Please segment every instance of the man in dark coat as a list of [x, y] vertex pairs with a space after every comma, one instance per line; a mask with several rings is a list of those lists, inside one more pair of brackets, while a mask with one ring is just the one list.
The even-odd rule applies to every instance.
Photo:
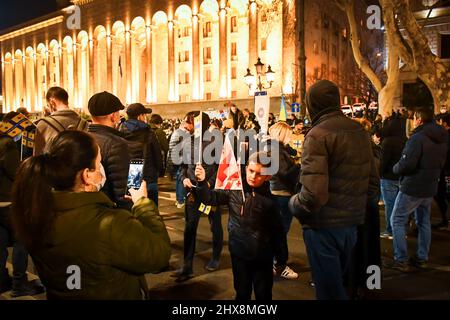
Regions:
[[[185, 208], [184, 251], [184, 260], [183, 267], [175, 274], [177, 277], [176, 282], [182, 282], [188, 280], [193, 276], [193, 262], [195, 251], [197, 230], [200, 217], [203, 212], [200, 210], [202, 203], [197, 193], [197, 180], [195, 176], [195, 162], [197, 149], [195, 146], [195, 138], [193, 134], [189, 139], [185, 139], [181, 142], [183, 145], [183, 161], [181, 175], [181, 180], [186, 190], [189, 191], [186, 199]], [[219, 267], [221, 254], [223, 246], [223, 231], [221, 221], [221, 213], [220, 206], [218, 206], [208, 214], [208, 219], [211, 226], [211, 230], [213, 238], [213, 243], [212, 258], [205, 266], [206, 271], [216, 271]], [[206, 172], [206, 178], [212, 189], [214, 187], [217, 173], [217, 165], [213, 164], [206, 164], [205, 159], [202, 158], [203, 166]], [[202, 136], [209, 127], [210, 119], [206, 113], [202, 113]], [[202, 151], [210, 144], [206, 141], [202, 141]], [[192, 113], [192, 117], [198, 117], [199, 111]]]
[[[443, 230], [447, 229], [449, 225], [448, 208], [448, 203], [450, 202], [449, 191], [447, 185], [447, 178], [450, 178], [450, 139], [449, 137], [448, 143], [447, 156], [445, 164], [440, 176], [438, 186], [438, 191], [434, 198], [440, 210], [441, 214], [441, 222], [432, 225], [432, 228]], [[450, 114], [447, 113], [442, 116], [442, 125], [447, 131], [448, 136], [450, 137], [450, 120]]]
[[124, 137], [115, 127], [120, 120], [119, 110], [123, 110], [125, 108], [118, 98], [110, 93], [106, 92], [101, 92], [91, 97], [88, 104], [88, 109], [92, 116], [92, 124], [89, 125], [88, 130], [95, 138], [100, 148], [102, 160], [102, 165], [105, 171], [106, 180], [106, 184], [101, 190], [114, 202], [121, 208], [131, 209], [132, 203], [125, 199], [128, 172], [130, 160], [128, 144]]
[[312, 120], [312, 128], [306, 136], [303, 154], [301, 178], [302, 190], [292, 197], [289, 204], [293, 215], [297, 217], [303, 226], [303, 235], [315, 285], [317, 299], [348, 299], [343, 283], [343, 274], [348, 266], [352, 250], [356, 242], [357, 226], [364, 222], [369, 189], [373, 158], [371, 146], [368, 134], [360, 124], [344, 116], [340, 109], [339, 89], [333, 82], [322, 80], [310, 87], [306, 99], [306, 104]]
[[386, 120], [382, 130], [381, 155], [381, 167], [380, 171], [381, 179], [381, 191], [385, 207], [385, 211], [386, 227], [385, 232], [381, 233], [381, 237], [392, 239], [392, 233], [391, 216], [395, 201], [400, 188], [399, 179], [400, 177], [393, 172], [393, 167], [400, 159], [403, 148], [406, 142], [406, 119], [397, 117], [391, 117]]
[[119, 131], [123, 133], [126, 140], [130, 142], [129, 147], [132, 159], [144, 159], [143, 179], [147, 182], [148, 196], [158, 206], [158, 178], [163, 168], [163, 163], [161, 149], [156, 135], [154, 131], [147, 123], [147, 114], [150, 114], [153, 110], [145, 108], [141, 103], [136, 103], [128, 106], [127, 110], [128, 120], [122, 123], [119, 127]]
[[406, 226], [410, 212], [415, 212], [415, 218], [418, 231], [418, 245], [416, 255], [409, 260], [410, 264], [417, 267], [426, 267], [431, 241], [431, 235], [430, 216], [433, 197], [437, 192], [439, 177], [446, 160], [448, 136], [447, 132], [443, 127], [438, 125], [433, 118], [433, 110], [424, 108], [416, 112], [415, 128], [406, 144], [399, 161], [393, 168], [393, 172], [401, 176], [400, 183], [400, 191], [396, 199], [391, 219], [393, 230], [394, 263], [393, 268], [403, 271], [409, 271], [406, 232]]

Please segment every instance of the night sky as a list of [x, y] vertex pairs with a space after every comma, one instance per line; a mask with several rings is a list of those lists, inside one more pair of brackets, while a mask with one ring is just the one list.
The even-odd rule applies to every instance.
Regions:
[[[0, 33], [3, 30], [20, 24], [33, 19], [47, 14], [57, 10], [59, 8], [68, 5], [70, 1], [58, 0], [0, 0]], [[1, 75], [0, 77], [0, 96], [1, 94]]]

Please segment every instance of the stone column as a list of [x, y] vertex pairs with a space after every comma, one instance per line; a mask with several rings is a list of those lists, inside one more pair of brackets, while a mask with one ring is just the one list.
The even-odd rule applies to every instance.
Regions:
[[111, 88], [113, 87], [112, 83], [113, 75], [112, 56], [112, 46], [111, 35], [108, 34], [106, 38], [107, 48], [106, 46], [107, 54], [107, 91], [111, 93], [113, 89]]
[[227, 77], [228, 69], [228, 60], [227, 37], [228, 32], [227, 27], [227, 14], [224, 2], [219, 11], [219, 89], [219, 98], [227, 98], [228, 94], [228, 75]]
[[64, 51], [60, 46], [59, 48], [59, 54], [58, 58], [59, 62], [59, 83], [61, 87], [62, 87], [66, 90], [68, 90], [65, 83], [64, 82], [64, 75], [67, 71], [62, 69], [64, 69], [64, 66], [63, 61], [64, 63], [63, 55]]
[[132, 103], [131, 98], [132, 100], [132, 78], [131, 57], [131, 33], [128, 29], [125, 33], [125, 70], [126, 88], [126, 92], [125, 103], [127, 104]]
[[81, 106], [81, 102], [79, 98], [79, 94], [78, 67], [78, 51], [77, 44], [75, 41], [73, 44], [73, 50], [72, 54], [73, 60], [73, 78], [74, 86], [73, 90], [74, 98], [74, 107], [80, 108], [79, 107]]
[[257, 4], [255, 0], [250, 0], [248, 13], [249, 27], [249, 66], [253, 66], [257, 62], [258, 54], [258, 21]]
[[[153, 103], [157, 102], [157, 89], [156, 70], [156, 64], [153, 63], [151, 66], [151, 83], [152, 97], [152, 101]], [[151, 28], [151, 43], [154, 43], [156, 46], [156, 36], [155, 32], [158, 28], [157, 27], [152, 25]], [[153, 47], [152, 45], [152, 49], [151, 53], [153, 59]]]
[[94, 68], [95, 70], [94, 57], [94, 48], [95, 48], [97, 44], [95, 43], [97, 42], [92, 39], [90, 39], [88, 44], [89, 56], [89, 63], [88, 61], [89, 69], [89, 81], [88, 87], [89, 87], [87, 91], [88, 93], [88, 99], [94, 94], [96, 89], [95, 82], [95, 75]]
[[201, 98], [200, 95], [200, 31], [199, 33], [200, 26], [199, 19], [198, 15], [193, 15], [192, 20], [192, 50], [193, 84], [193, 89], [192, 96], [194, 100], [198, 100]]
[[152, 102], [152, 90], [153, 86], [152, 79], [153, 81], [152, 62], [152, 31], [150, 26], [146, 26], [146, 82], [145, 86], [146, 100], [147, 104]]
[[34, 96], [34, 107], [30, 108], [32, 112], [37, 111], [37, 108], [39, 105], [40, 104], [39, 97], [41, 93], [36, 91], [40, 90], [39, 89], [39, 83], [40, 79], [38, 77], [38, 69], [39, 67], [37, 61], [37, 56], [36, 49], [33, 54], [33, 62], [34, 82], [34, 92], [36, 93]]
[[45, 92], [47, 92], [50, 87], [51, 79], [50, 72], [49, 53], [47, 49], [46, 48], [44, 60], [46, 73], [46, 78], [45, 76], [46, 81], [45, 88]]
[[[22, 78], [23, 76], [22, 91], [21, 104], [20, 106], [23, 107], [28, 107], [28, 100], [27, 85], [26, 81], [27, 79], [26, 75], [27, 71], [26, 64], [27, 59], [25, 51], [24, 51], [22, 59]], [[23, 100], [23, 104], [22, 102]]]
[[170, 103], [170, 101], [175, 101], [179, 100], [175, 96], [175, 48], [174, 25], [173, 21], [169, 21], [168, 24], [168, 70], [169, 76], [168, 74], [169, 86], [169, 95], [168, 99]]
[[10, 99], [9, 111], [15, 110], [16, 106], [17, 98], [16, 77], [16, 56], [13, 50], [13, 55], [11, 59], [11, 67], [12, 77], [12, 81], [11, 85], [13, 86], [12, 89], [12, 93], [13, 95], [11, 101]]
[[[4, 59], [4, 53], [3, 55], [2, 53], [1, 70], [1, 75], [3, 103], [1, 110], [2, 113], [6, 113], [6, 108], [7, 98], [9, 99], [9, 97], [7, 97], [6, 89], [6, 63]], [[1, 47], [1, 52], [3, 53], [3, 47]]]

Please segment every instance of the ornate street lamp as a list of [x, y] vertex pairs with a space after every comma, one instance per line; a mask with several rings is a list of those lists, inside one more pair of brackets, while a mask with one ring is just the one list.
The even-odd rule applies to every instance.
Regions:
[[[249, 88], [251, 90], [254, 85], [256, 85], [256, 88], [260, 91], [270, 89], [272, 85], [275, 80], [275, 72], [272, 70], [270, 65], [268, 66], [267, 71], [264, 71], [265, 64], [261, 62], [259, 57], [255, 65], [256, 73], [258, 80], [257, 84], [256, 81], [255, 76], [251, 73], [250, 68], [247, 68], [247, 74], [244, 76], [245, 82]], [[265, 76], [265, 83], [262, 81]]]

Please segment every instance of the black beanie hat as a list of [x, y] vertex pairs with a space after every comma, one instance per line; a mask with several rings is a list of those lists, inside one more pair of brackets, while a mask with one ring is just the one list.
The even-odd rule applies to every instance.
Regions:
[[326, 80], [320, 80], [310, 87], [306, 95], [306, 106], [310, 115], [310, 116], [314, 123], [321, 115], [335, 111], [340, 109], [340, 99], [339, 88], [333, 82]]

